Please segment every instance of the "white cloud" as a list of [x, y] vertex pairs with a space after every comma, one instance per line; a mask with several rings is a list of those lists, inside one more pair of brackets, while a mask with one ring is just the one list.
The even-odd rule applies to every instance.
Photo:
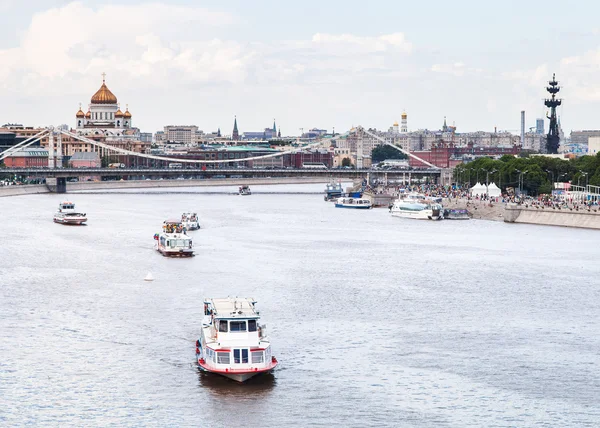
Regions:
[[342, 34], [336, 35], [324, 33], [318, 33], [313, 36], [312, 40], [313, 44], [324, 46], [330, 46], [337, 49], [353, 49], [354, 53], [363, 52], [381, 52], [394, 51], [408, 54], [412, 52], [413, 47], [411, 43], [406, 40], [403, 33], [396, 33], [374, 37], [363, 37], [350, 34]]
[[[73, 2], [61, 8], [52, 9], [34, 15], [18, 47], [0, 51], [0, 61], [3, 65], [0, 77], [11, 80], [13, 85], [23, 84], [22, 76], [27, 76], [28, 86], [21, 89], [36, 91], [47, 83], [63, 81], [66, 89], [78, 90], [86, 86], [89, 92], [90, 77], [97, 81], [101, 72], [117, 71], [132, 81], [140, 74], [154, 75], [158, 78], [167, 76], [170, 70], [183, 73], [187, 79], [227, 81], [239, 80], [243, 64], [238, 56], [241, 50], [238, 44], [217, 40], [201, 43], [186, 43], [168, 33], [170, 28], [177, 28], [183, 33], [186, 26], [195, 28], [194, 34], [206, 34], [205, 27], [232, 24], [235, 18], [226, 14], [195, 7], [182, 7], [156, 3], [128, 6], [110, 5], [93, 9], [80, 2]], [[77, 85], [80, 80], [83, 85]], [[237, 61], [232, 60], [235, 55]]]
[[466, 67], [463, 62], [456, 62], [451, 64], [435, 64], [431, 67], [431, 71], [438, 73], [450, 74], [454, 76], [459, 77], [469, 74], [478, 74], [482, 72], [482, 68], [474, 68]]

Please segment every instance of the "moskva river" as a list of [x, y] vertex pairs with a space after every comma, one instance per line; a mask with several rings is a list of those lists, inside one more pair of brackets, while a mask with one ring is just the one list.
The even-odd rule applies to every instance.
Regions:
[[[568, 427], [600, 427], [600, 232], [472, 220], [432, 222], [392, 218], [386, 209], [360, 210], [337, 209], [318, 194], [267, 194], [256, 186], [251, 197], [207, 193], [218, 189], [166, 192], [41, 195], [0, 199], [0, 426], [159, 426], [248, 427], [334, 426], [347, 427]], [[280, 365], [274, 373], [242, 384], [214, 375], [199, 373], [194, 363], [195, 342], [199, 333], [204, 297], [255, 296]], [[190, 210], [198, 211], [203, 229], [193, 232], [198, 256], [190, 259], [167, 259], [153, 250], [153, 234], [160, 231], [162, 221]], [[67, 198], [90, 217], [86, 227], [63, 226], [51, 222], [59, 201]], [[263, 191], [302, 192], [321, 191], [324, 185], [268, 186]], [[149, 271], [156, 281], [143, 282]]]

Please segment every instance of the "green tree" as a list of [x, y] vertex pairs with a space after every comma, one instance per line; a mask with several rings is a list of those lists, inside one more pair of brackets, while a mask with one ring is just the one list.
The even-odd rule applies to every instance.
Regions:
[[342, 160], [342, 167], [351, 167], [352, 165], [351, 159], [347, 157], [344, 157]]
[[373, 148], [371, 157], [373, 164], [378, 163], [387, 159], [405, 159], [408, 157], [399, 150], [386, 144], [382, 144]]

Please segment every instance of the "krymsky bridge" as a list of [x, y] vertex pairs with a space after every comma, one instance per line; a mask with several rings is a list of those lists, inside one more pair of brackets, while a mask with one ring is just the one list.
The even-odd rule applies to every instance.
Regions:
[[[434, 181], [451, 181], [451, 171], [442, 169], [358, 126], [344, 134], [299, 146], [289, 150], [274, 153], [235, 159], [218, 159], [204, 160], [179, 158], [135, 152], [91, 139], [59, 128], [49, 127], [6, 150], [0, 154], [0, 161], [48, 137], [48, 167], [36, 168], [11, 168], [0, 172], [38, 177], [56, 180], [56, 185], [51, 188], [60, 194], [66, 192], [66, 178], [79, 176], [124, 177], [139, 177], [200, 176], [208, 178], [216, 176], [224, 177], [331, 177], [352, 179], [376, 176], [387, 182], [388, 178], [399, 179], [409, 183], [415, 177], [428, 177]], [[345, 137], [351, 133], [357, 133], [357, 157], [362, 158], [362, 140], [364, 135], [369, 135], [382, 143], [390, 146], [425, 165], [421, 168], [407, 168], [400, 170], [376, 170], [363, 168], [355, 169], [308, 169], [224, 168], [216, 165], [245, 162], [254, 160], [278, 157], [299, 152], [309, 148], [326, 147], [333, 140]], [[157, 161], [190, 164], [185, 168], [180, 169], [152, 168], [62, 168], [62, 139], [63, 135], [68, 137], [117, 154], [133, 156]], [[206, 165], [214, 164], [215, 168], [200, 168], [199, 164]]]

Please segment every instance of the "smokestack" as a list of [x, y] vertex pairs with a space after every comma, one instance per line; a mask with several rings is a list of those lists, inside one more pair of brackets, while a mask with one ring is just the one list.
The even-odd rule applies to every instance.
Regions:
[[524, 146], [525, 132], [525, 111], [521, 111], [521, 144], [522, 148]]

